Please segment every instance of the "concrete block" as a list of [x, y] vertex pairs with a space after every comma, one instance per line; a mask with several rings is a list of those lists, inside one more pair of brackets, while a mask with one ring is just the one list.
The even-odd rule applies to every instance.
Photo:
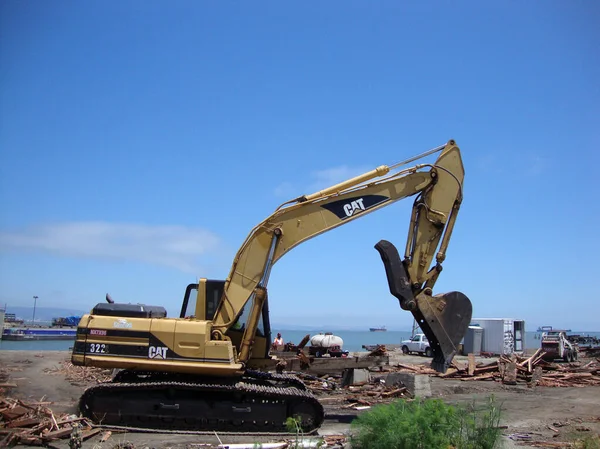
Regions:
[[432, 396], [431, 387], [431, 380], [429, 376], [425, 374], [405, 373], [389, 373], [385, 379], [386, 385], [392, 386], [397, 385], [402, 385], [406, 387], [410, 395], [413, 397], [427, 398]]
[[370, 374], [369, 370], [365, 369], [360, 369], [353, 368], [344, 370], [342, 378], [342, 386], [355, 385], [364, 385], [370, 383]]

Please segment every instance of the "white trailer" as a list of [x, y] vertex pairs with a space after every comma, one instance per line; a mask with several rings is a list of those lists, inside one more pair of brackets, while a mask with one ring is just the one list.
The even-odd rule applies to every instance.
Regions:
[[474, 318], [470, 321], [472, 326], [479, 325], [483, 330], [481, 351], [496, 355], [505, 354], [509, 355], [513, 353], [522, 354], [525, 349], [525, 321], [508, 318]]

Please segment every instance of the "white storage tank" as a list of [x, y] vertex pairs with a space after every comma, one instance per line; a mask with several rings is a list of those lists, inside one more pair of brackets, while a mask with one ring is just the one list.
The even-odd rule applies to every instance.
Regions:
[[311, 346], [323, 348], [330, 348], [336, 346], [343, 347], [343, 340], [342, 338], [331, 333], [327, 333], [323, 334], [321, 333], [312, 337], [311, 336], [310, 344]]

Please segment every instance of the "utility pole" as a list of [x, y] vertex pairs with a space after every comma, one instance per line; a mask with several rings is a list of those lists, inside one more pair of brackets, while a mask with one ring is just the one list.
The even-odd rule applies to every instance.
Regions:
[[34, 301], [33, 316], [32, 321], [32, 325], [35, 325], [35, 317], [36, 305], [38, 297], [34, 295], [33, 297]]
[[414, 336], [420, 328], [420, 327], [417, 322], [415, 318], [413, 321], [411, 336], [411, 338], [414, 337]]

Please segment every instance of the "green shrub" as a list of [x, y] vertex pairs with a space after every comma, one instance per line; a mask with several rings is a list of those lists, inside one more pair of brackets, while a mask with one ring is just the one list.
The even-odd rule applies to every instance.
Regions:
[[[288, 417], [286, 420], [286, 425], [288, 432], [295, 434], [295, 441], [290, 442], [290, 449], [298, 449], [304, 447], [303, 439], [304, 435], [302, 428], [302, 421], [300, 415], [295, 417]], [[317, 449], [323, 447], [325, 444], [324, 440], [317, 441], [316, 447]]]
[[456, 444], [456, 449], [492, 449], [500, 435], [499, 423], [501, 412], [500, 406], [496, 404], [493, 394], [484, 405], [479, 406], [474, 402], [467, 406], [461, 406], [457, 408], [457, 414], [459, 418], [459, 426], [458, 437]]
[[591, 435], [577, 440], [574, 447], [577, 449], [600, 449], [600, 435]]
[[500, 433], [498, 426], [500, 411], [492, 397], [482, 410], [474, 404], [467, 406], [455, 406], [449, 405], [438, 399], [418, 400], [411, 401], [401, 400], [388, 404], [377, 406], [357, 417], [352, 424], [353, 434], [350, 438], [352, 447], [358, 449], [446, 449], [450, 448], [461, 449], [492, 449]]

